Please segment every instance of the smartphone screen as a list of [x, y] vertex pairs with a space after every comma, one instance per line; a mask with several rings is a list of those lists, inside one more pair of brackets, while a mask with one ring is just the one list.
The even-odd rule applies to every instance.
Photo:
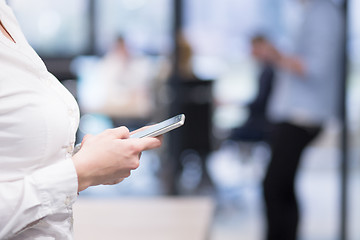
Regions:
[[155, 137], [163, 134], [179, 127], [183, 125], [185, 121], [185, 116], [184, 114], [180, 114], [176, 116], [168, 119], [162, 122], [156, 124], [144, 130], [131, 135], [130, 138], [134, 138], [151, 137]]

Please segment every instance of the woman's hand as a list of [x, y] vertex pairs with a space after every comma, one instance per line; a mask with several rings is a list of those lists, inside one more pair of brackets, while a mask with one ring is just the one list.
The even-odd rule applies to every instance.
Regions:
[[119, 183], [126, 177], [130, 176], [131, 170], [138, 168], [140, 156], [142, 151], [148, 150], [160, 147], [162, 143], [162, 137], [156, 138], [148, 137], [136, 139], [129, 139], [130, 134], [129, 131], [126, 127], [118, 127], [120, 128], [109, 129], [95, 136], [87, 135], [84, 139], [80, 151], [72, 157], [78, 176], [78, 191], [84, 190], [88, 187], [102, 184], [106, 184], [110, 185]]

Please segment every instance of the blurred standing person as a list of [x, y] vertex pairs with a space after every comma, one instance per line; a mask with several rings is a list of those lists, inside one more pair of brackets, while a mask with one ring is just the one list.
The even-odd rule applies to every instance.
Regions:
[[275, 124], [271, 136], [270, 142], [272, 154], [263, 185], [267, 219], [267, 240], [293, 240], [297, 238], [299, 215], [298, 205], [294, 187], [296, 175], [303, 150], [308, 146], [310, 142], [318, 136], [328, 120], [336, 116], [338, 97], [337, 90], [340, 85], [341, 63], [341, 51], [343, 22], [340, 10], [331, 0], [308, 0], [300, 2], [304, 10], [301, 23], [298, 29], [293, 53], [289, 54], [280, 52], [276, 49], [272, 48], [272, 62], [279, 69], [270, 101], [268, 112], [270, 118]]

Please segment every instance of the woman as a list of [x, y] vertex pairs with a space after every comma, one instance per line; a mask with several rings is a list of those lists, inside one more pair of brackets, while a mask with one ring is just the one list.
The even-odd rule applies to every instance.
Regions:
[[130, 134], [126, 126], [107, 130], [96, 136], [87, 136], [83, 141], [80, 151], [72, 156], [79, 116], [78, 107], [74, 99], [59, 82], [55, 77], [48, 72], [43, 62], [26, 41], [10, 8], [6, 5], [5, 0], [0, 0], [0, 133], [0, 211], [2, 216], [0, 220], [0, 239], [72, 239], [72, 205], [76, 199], [77, 193], [91, 186], [102, 184], [117, 184], [130, 175], [130, 171], [139, 167], [139, 159], [142, 151], [160, 147], [161, 143], [161, 138], [128, 139]]

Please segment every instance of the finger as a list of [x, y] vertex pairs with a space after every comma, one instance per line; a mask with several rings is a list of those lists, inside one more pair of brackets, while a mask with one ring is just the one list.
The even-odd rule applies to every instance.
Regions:
[[133, 144], [135, 144], [140, 152], [156, 148], [159, 148], [162, 144], [162, 138], [156, 137], [143, 137], [145, 138], [133, 139], [128, 139], [129, 141], [133, 141]]
[[162, 136], [164, 135], [161, 135], [156, 137], [157, 138], [162, 142], [164, 137]]
[[149, 126], [145, 126], [130, 132], [130, 135], [134, 134], [140, 131], [142, 131], [152, 126], [155, 126], [153, 125], [147, 125]]
[[129, 138], [130, 134], [128, 127], [122, 126], [121, 127], [113, 128], [105, 130], [104, 133], [105, 134], [113, 135], [115, 138], [120, 139], [125, 139]]

